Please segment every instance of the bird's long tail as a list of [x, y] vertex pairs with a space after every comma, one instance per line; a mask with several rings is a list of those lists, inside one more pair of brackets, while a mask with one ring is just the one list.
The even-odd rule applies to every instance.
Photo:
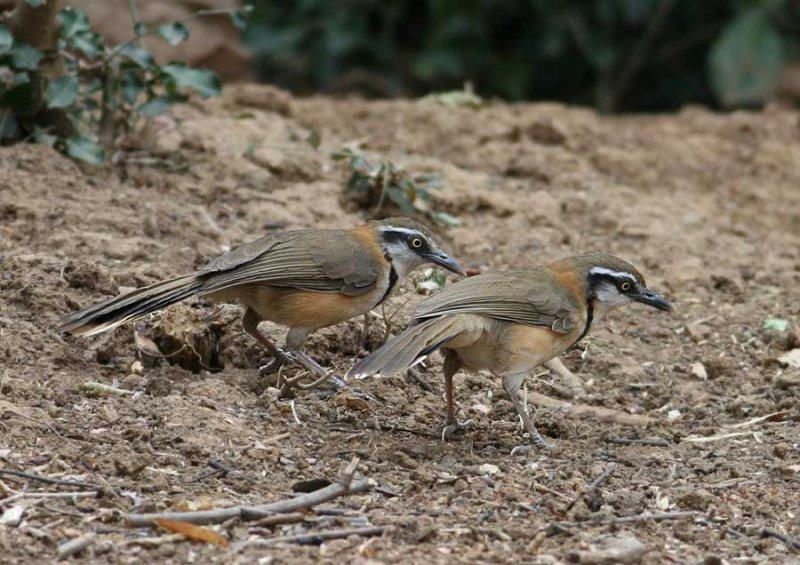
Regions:
[[191, 274], [160, 282], [119, 296], [71, 314], [61, 320], [60, 329], [80, 335], [93, 335], [116, 327], [128, 321], [135, 320], [197, 294], [204, 287], [202, 282], [196, 275]]
[[462, 319], [458, 316], [431, 319], [410, 327], [356, 364], [347, 372], [347, 377], [364, 378], [371, 375], [379, 373], [384, 376], [391, 376], [411, 367], [424, 357], [430, 354], [460, 334], [464, 329]]

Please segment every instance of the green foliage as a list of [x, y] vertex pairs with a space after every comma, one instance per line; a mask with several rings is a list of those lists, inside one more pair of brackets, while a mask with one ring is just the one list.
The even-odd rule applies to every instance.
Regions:
[[331, 156], [334, 161], [346, 161], [352, 171], [345, 187], [345, 199], [360, 208], [369, 209], [371, 217], [382, 217], [395, 212], [387, 211], [389, 202], [393, 204], [405, 215], [411, 217], [422, 214], [440, 223], [447, 225], [460, 225], [461, 221], [445, 212], [433, 210], [431, 190], [441, 188], [443, 179], [438, 175], [412, 175], [399, 165], [388, 161], [370, 162], [360, 153], [350, 148], [345, 148]]
[[[7, 143], [28, 139], [53, 146], [73, 158], [97, 165], [104, 163], [108, 152], [113, 151], [120, 137], [134, 128], [138, 117], [152, 118], [168, 112], [172, 105], [186, 101], [190, 92], [206, 98], [220, 94], [221, 82], [210, 70], [191, 68], [179, 61], [160, 66], [151, 54], [136, 45], [145, 35], [158, 34], [174, 46], [190, 37], [185, 22], [174, 22], [150, 29], [140, 22], [135, 25], [133, 37], [123, 44], [108, 48], [103, 36], [93, 31], [86, 13], [68, 7], [58, 15], [59, 32], [57, 56], [63, 61], [64, 72], [50, 80], [43, 71], [44, 53], [15, 39], [7, 26], [0, 24], [0, 142]], [[231, 17], [241, 24], [243, 14], [230, 12]], [[194, 14], [198, 16], [228, 12], [215, 10]], [[33, 7], [43, 5], [42, 1], [25, 0]]]
[[726, 107], [732, 107], [757, 104], [762, 102], [768, 98], [777, 82], [784, 63], [783, 41], [765, 6], [758, 5], [744, 11], [725, 28], [709, 53], [709, 68], [711, 85], [721, 104]]
[[300, 2], [259, 2], [244, 36], [264, 78], [297, 91], [357, 91], [382, 97], [456, 90], [469, 81], [481, 95], [510, 99], [554, 99], [595, 106], [605, 111], [648, 111], [675, 108], [688, 102], [734, 105], [762, 102], [771, 92], [776, 74], [789, 54], [800, 51], [796, 30], [800, 25], [800, 4], [786, 0], [513, 0], [452, 0], [335, 2], [330, 0], [304, 0]]

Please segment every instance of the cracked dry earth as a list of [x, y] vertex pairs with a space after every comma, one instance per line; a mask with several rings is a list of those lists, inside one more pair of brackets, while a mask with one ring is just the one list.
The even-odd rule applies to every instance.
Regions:
[[[50, 563], [64, 542], [97, 534], [75, 558], [101, 563], [358, 562], [613, 562], [615, 557], [629, 562], [788, 563], [800, 560], [800, 475], [800, 338], [800, 112], [779, 108], [722, 115], [691, 107], [675, 115], [610, 117], [553, 104], [490, 105], [477, 110], [444, 108], [432, 102], [294, 99], [267, 86], [231, 86], [221, 100], [181, 109], [167, 126], [114, 170], [84, 170], [45, 147], [0, 148], [0, 468], [81, 483], [70, 487], [7, 474], [0, 477], [0, 563]], [[349, 172], [329, 154], [356, 141], [370, 158], [402, 164], [409, 172], [441, 174], [444, 186], [434, 192], [435, 208], [461, 218], [463, 225], [439, 231], [445, 244], [473, 270], [517, 268], [588, 250], [608, 250], [633, 262], [677, 307], [673, 316], [636, 306], [612, 313], [564, 361], [585, 383], [587, 396], [567, 404], [544, 371], [529, 379], [528, 390], [560, 400], [560, 405], [537, 409], [536, 420], [556, 449], [515, 451], [526, 439], [498, 381], [485, 374], [456, 375], [458, 417], [475, 421], [471, 429], [444, 444], [437, 435], [445, 407], [438, 355], [418, 378], [369, 379], [358, 384], [376, 399], [367, 403], [322, 387], [283, 400], [257, 370], [265, 355], [241, 330], [238, 307], [188, 302], [155, 317], [89, 339], [63, 335], [53, 328], [61, 315], [130, 288], [193, 270], [229, 247], [278, 228], [350, 226], [365, 218], [341, 198]], [[358, 456], [357, 476], [375, 480], [377, 490], [333, 500], [307, 512], [302, 522], [272, 526], [232, 521], [210, 527], [231, 541], [228, 547], [189, 541], [160, 529], [127, 527], [125, 513], [214, 508], [289, 499], [297, 483], [335, 481], [341, 469]], [[315, 333], [308, 350], [318, 361], [343, 372], [362, 355], [360, 319]], [[269, 538], [369, 525], [386, 527], [382, 536], [266, 545]], [[390, 304], [394, 328], [401, 327], [415, 303], [423, 299], [410, 280]], [[89, 381], [116, 386], [132, 395], [88, 394]], [[368, 348], [381, 343], [383, 323], [370, 324]], [[304, 142], [313, 127], [323, 135], [319, 151]], [[39, 496], [96, 489], [99, 484], [101, 496]], [[584, 407], [606, 408], [616, 417], [604, 422]], [[265, 323], [262, 328], [278, 339], [282, 331]]]

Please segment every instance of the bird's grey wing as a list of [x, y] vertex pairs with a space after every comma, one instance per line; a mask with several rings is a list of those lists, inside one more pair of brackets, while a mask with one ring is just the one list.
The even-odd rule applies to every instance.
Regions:
[[299, 230], [269, 235], [243, 245], [212, 261], [199, 274], [205, 281], [205, 289], [210, 292], [238, 285], [264, 283], [273, 286], [288, 287], [319, 292], [338, 292], [350, 295], [358, 295], [368, 292], [377, 282], [378, 268], [363, 259], [363, 248], [351, 233], [339, 230]]
[[527, 271], [514, 271], [489, 273], [465, 279], [447, 287], [419, 305], [414, 314], [414, 321], [420, 321], [436, 317], [463, 313], [480, 315], [499, 320], [528, 325], [547, 327], [558, 333], [570, 333], [578, 326], [577, 305], [572, 297], [544, 270], [534, 269]]

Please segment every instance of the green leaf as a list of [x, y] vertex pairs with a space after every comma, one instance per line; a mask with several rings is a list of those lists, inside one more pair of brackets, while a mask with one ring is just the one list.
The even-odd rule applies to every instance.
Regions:
[[148, 33], [148, 29], [147, 25], [143, 22], [139, 21], [135, 23], [134, 27], [134, 31], [135, 35], [140, 36], [146, 35]]
[[711, 86], [721, 104], [726, 107], [759, 104], [765, 102], [771, 94], [777, 82], [784, 63], [784, 48], [782, 40], [765, 9], [753, 8], [742, 13], [723, 30], [709, 52], [708, 69]]
[[174, 22], [172, 23], [163, 25], [158, 28], [159, 33], [170, 45], [175, 46], [189, 38], [190, 32], [188, 27], [184, 24], [180, 22]]
[[221, 84], [219, 79], [212, 71], [204, 69], [196, 69], [190, 68], [182, 64], [172, 64], [162, 67], [162, 73], [172, 80], [177, 88], [187, 88], [196, 91], [204, 99], [221, 94]]
[[38, 126], [35, 126], [33, 134], [34, 140], [39, 144], [48, 146], [52, 147], [58, 142], [58, 137], [47, 132], [47, 130], [42, 128]]
[[322, 136], [320, 130], [313, 126], [307, 137], [305, 141], [315, 149], [319, 148], [322, 142]]
[[45, 4], [45, 0], [25, 0], [26, 3], [31, 6], [35, 8], [41, 7]]
[[103, 37], [97, 33], [89, 31], [86, 31], [75, 34], [69, 41], [74, 48], [77, 49], [86, 55], [89, 59], [94, 60], [103, 52], [104, 46]]
[[13, 43], [13, 37], [8, 27], [0, 23], [0, 53], [5, 53], [11, 50]]
[[80, 33], [84, 32], [91, 31], [91, 25], [88, 16], [81, 10], [70, 8], [66, 8], [59, 13], [58, 17], [61, 23], [61, 36], [67, 39], [69, 39]]
[[790, 325], [790, 321], [783, 319], [769, 318], [764, 321], [764, 325], [765, 329], [776, 330], [780, 332], [784, 332], [788, 330]]
[[45, 99], [49, 108], [64, 108], [70, 106], [76, 101], [79, 91], [79, 82], [77, 77], [72, 75], [67, 75], [49, 83], [45, 92]]
[[26, 44], [17, 42], [11, 50], [12, 65], [15, 69], [22, 70], [36, 70], [40, 61], [45, 56], [42, 52]]
[[105, 161], [105, 153], [102, 146], [85, 137], [78, 136], [74, 136], [66, 139], [66, 152], [71, 158], [81, 160], [94, 165], [102, 165]]
[[387, 191], [387, 196], [400, 207], [404, 214], [410, 217], [414, 217], [416, 215], [416, 211], [411, 201], [403, 190], [397, 187], [389, 187], [385, 190]]
[[139, 67], [147, 69], [151, 68], [155, 63], [154, 57], [148, 51], [136, 47], [132, 45], [127, 45], [120, 48], [117, 53], [118, 55], [127, 59], [139, 66]]
[[121, 89], [123, 98], [128, 105], [133, 105], [146, 86], [139, 73], [134, 71], [127, 71], [122, 73], [121, 80]]
[[0, 106], [0, 141], [5, 140], [17, 140], [20, 136], [20, 132], [16, 116], [12, 108]]
[[463, 220], [446, 212], [436, 211], [431, 214], [432, 218], [436, 221], [449, 227], [457, 227], [463, 225]]
[[171, 104], [169, 99], [162, 97], [157, 97], [143, 104], [137, 109], [138, 113], [146, 117], [156, 117], [164, 114], [169, 111]]

